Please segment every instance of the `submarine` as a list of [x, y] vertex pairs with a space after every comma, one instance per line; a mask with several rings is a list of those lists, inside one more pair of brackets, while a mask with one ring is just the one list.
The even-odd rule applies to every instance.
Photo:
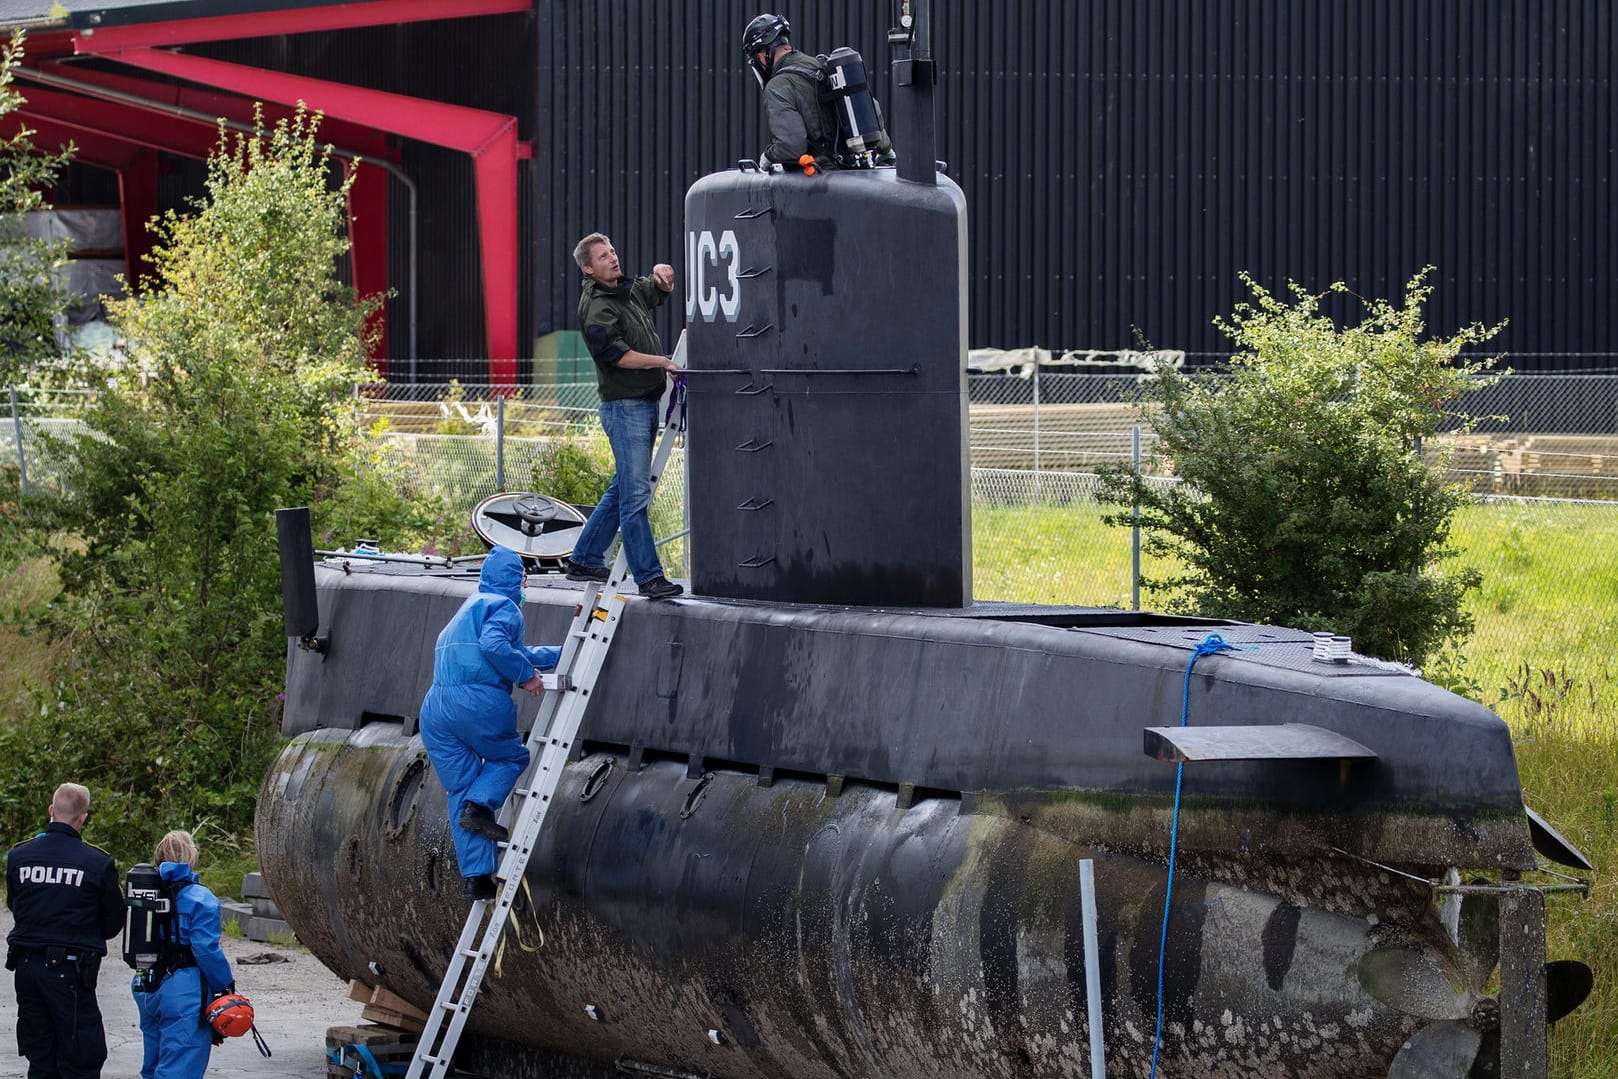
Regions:
[[[690, 594], [662, 603], [625, 595], [622, 617], [455, 1060], [459, 1071], [515, 1078], [626, 1076], [825, 1079], [1083, 1076], [1197, 1077], [1544, 1076], [1547, 1025], [1579, 1004], [1591, 986], [1587, 966], [1545, 956], [1544, 903], [1582, 882], [1541, 871], [1548, 861], [1587, 871], [1590, 864], [1524, 804], [1508, 728], [1493, 712], [1393, 665], [1296, 629], [1110, 609], [987, 602], [973, 599], [966, 400], [966, 199], [932, 159], [930, 54], [921, 4], [895, 40], [897, 166], [783, 173], [745, 163], [698, 180], [685, 197]], [[263, 881], [299, 940], [333, 972], [431, 1008], [466, 919], [442, 791], [416, 730], [437, 634], [476, 584], [475, 562], [313, 551], [304, 510], [279, 516], [288, 639], [283, 749], [263, 780], [255, 826]], [[524, 615], [531, 645], [562, 641], [586, 592], [554, 571], [581, 519], [535, 492], [480, 505], [484, 526], [530, 559]], [[1093, 866], [1095, 945], [1086, 947], [1080, 865]], [[518, 726], [530, 730], [542, 705], [524, 696]]]

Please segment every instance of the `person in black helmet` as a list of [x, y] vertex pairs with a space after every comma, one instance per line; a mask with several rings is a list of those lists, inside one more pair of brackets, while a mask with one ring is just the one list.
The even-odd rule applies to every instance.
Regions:
[[98, 1079], [108, 1052], [96, 991], [98, 970], [108, 940], [123, 929], [125, 909], [117, 868], [108, 852], [83, 841], [79, 835], [89, 816], [89, 790], [76, 783], [62, 783], [52, 795], [47, 829], [32, 839], [11, 848], [6, 857], [6, 902], [16, 921], [7, 938], [6, 968], [14, 971], [18, 1018], [16, 1026], [18, 1053], [28, 1059], [30, 1079]]
[[[804, 155], [811, 155], [820, 170], [834, 166], [839, 153], [837, 117], [831, 102], [821, 98], [822, 64], [816, 57], [794, 49], [790, 42], [791, 26], [782, 16], [766, 13], [754, 17], [744, 30], [742, 50], [763, 91], [765, 112], [770, 141], [760, 158], [761, 167], [777, 163], [793, 167], [800, 166]], [[891, 147], [885, 141], [877, 148], [879, 153], [891, 157]]]

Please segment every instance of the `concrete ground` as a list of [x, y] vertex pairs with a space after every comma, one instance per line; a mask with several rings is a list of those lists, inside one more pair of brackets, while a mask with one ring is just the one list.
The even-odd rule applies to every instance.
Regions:
[[[226, 936], [222, 942], [240, 990], [253, 1001], [257, 1025], [274, 1055], [268, 1060], [259, 1054], [250, 1035], [230, 1040], [213, 1050], [207, 1077], [242, 1076], [258, 1079], [322, 1079], [326, 1078], [325, 1033], [329, 1026], [359, 1024], [362, 1005], [348, 997], [347, 986], [301, 947], [285, 947]], [[108, 1079], [133, 1079], [139, 1075], [143, 1050], [134, 1001], [128, 986], [130, 972], [119, 955], [121, 940], [114, 939], [101, 969], [98, 996], [107, 1032], [109, 1056], [102, 1075]], [[16, 1053], [16, 1012], [13, 979], [9, 972], [0, 971], [0, 1079], [20, 1079], [26, 1075], [26, 1062]], [[11, 930], [12, 916], [0, 904], [0, 939]]]

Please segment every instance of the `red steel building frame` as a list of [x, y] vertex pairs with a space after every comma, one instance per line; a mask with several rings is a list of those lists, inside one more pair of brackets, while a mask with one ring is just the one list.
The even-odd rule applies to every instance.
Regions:
[[[199, 122], [161, 111], [164, 102], [248, 122], [253, 101], [306, 105], [327, 115], [321, 132], [348, 149], [374, 158], [397, 159], [382, 132], [465, 152], [472, 158], [477, 203], [487, 342], [492, 382], [514, 384], [518, 317], [517, 162], [531, 157], [531, 145], [518, 140], [516, 117], [169, 51], [168, 46], [531, 11], [535, 0], [370, 0], [362, 2], [84, 29], [72, 34], [36, 34], [30, 38], [30, 64], [151, 101], [152, 109], [29, 89], [25, 118], [47, 139], [69, 130], [89, 163], [116, 169], [120, 179], [132, 279], [149, 244], [141, 227], [156, 205], [155, 150], [205, 158], [217, 135], [209, 129], [199, 155]], [[356, 285], [364, 295], [386, 288], [386, 181], [380, 169], [361, 167], [349, 202]], [[70, 50], [226, 92], [218, 93], [39, 62], [33, 58]]]

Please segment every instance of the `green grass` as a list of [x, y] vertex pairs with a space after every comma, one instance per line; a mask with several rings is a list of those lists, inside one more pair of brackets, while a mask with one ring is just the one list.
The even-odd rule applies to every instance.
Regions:
[[1456, 517], [1454, 535], [1462, 563], [1481, 570], [1485, 582], [1470, 604], [1478, 626], [1467, 648], [1473, 675], [1483, 685], [1504, 689], [1521, 684], [1523, 663], [1544, 671], [1568, 664], [1587, 680], [1613, 667], [1613, 643], [1618, 640], [1618, 528], [1618, 505], [1536, 503], [1470, 507]]
[[[1090, 502], [1053, 506], [999, 506], [978, 504], [973, 506], [973, 589], [976, 599], [1039, 603], [1131, 607], [1131, 539], [1129, 531], [1102, 524], [1100, 507]], [[1163, 561], [1143, 558], [1142, 569], [1148, 576], [1165, 568]]]
[[221, 898], [241, 898], [244, 875], [258, 870], [257, 858], [252, 836], [239, 837], [223, 835], [211, 828], [202, 828], [195, 834], [200, 854], [199, 877], [202, 883]]
[[289, 930], [270, 929], [265, 934], [265, 942], [283, 948], [301, 948], [301, 944], [294, 933]]
[[1593, 968], [1596, 986], [1589, 1001], [1551, 1030], [1552, 1077], [1618, 1077], [1618, 892], [1611, 874], [1618, 865], [1618, 662], [1618, 505], [1533, 504], [1474, 507], [1457, 517], [1455, 535], [1464, 562], [1483, 571], [1485, 584], [1470, 604], [1478, 625], [1466, 649], [1467, 673], [1481, 699], [1496, 709], [1512, 728], [1525, 799], [1597, 866], [1589, 898], [1557, 897], [1549, 903], [1549, 957], [1581, 959]]
[[51, 648], [46, 638], [28, 631], [25, 617], [39, 610], [56, 595], [59, 585], [54, 566], [48, 559], [35, 557], [0, 563], [0, 720], [30, 706], [31, 688], [45, 684], [51, 669]]

